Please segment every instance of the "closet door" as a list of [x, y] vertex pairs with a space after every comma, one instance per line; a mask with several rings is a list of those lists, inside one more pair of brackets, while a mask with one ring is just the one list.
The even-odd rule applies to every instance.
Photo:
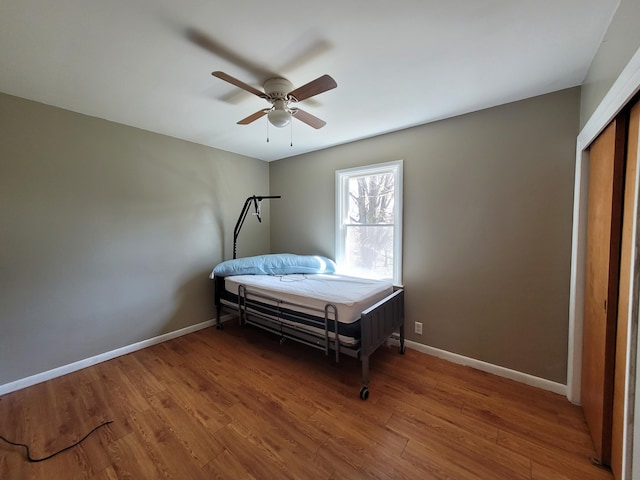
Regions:
[[584, 411], [596, 451], [596, 461], [610, 466], [611, 454], [613, 391], [620, 251], [624, 160], [625, 123], [623, 118], [617, 118], [605, 129], [590, 147], [586, 261], [581, 396]]
[[638, 159], [638, 136], [640, 128], [640, 103], [636, 103], [631, 110], [627, 138], [623, 213], [619, 292], [615, 363], [612, 435], [612, 450], [611, 467], [616, 479], [622, 479], [622, 459], [624, 431], [624, 408], [626, 397], [625, 385], [627, 366], [626, 356], [629, 326], [630, 292], [632, 264], [631, 266], [633, 243], [634, 202], [636, 195], [636, 175]]

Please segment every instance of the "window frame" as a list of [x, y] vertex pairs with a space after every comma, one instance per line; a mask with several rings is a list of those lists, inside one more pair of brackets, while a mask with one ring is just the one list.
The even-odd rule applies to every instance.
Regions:
[[393, 275], [392, 280], [395, 285], [402, 285], [402, 237], [403, 197], [403, 160], [398, 160], [387, 162], [338, 170], [335, 174], [335, 194], [336, 200], [335, 223], [335, 259], [339, 271], [345, 272], [344, 264], [346, 256], [346, 239], [348, 223], [344, 221], [348, 216], [349, 197], [347, 188], [349, 179], [356, 177], [368, 176], [386, 173], [394, 174], [393, 249]]

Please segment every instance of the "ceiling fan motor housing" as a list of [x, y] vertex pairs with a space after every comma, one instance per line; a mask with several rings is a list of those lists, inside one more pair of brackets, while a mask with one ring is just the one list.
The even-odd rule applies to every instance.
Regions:
[[290, 116], [291, 112], [288, 107], [289, 100], [288, 97], [289, 92], [293, 90], [293, 85], [288, 80], [281, 78], [274, 78], [266, 81], [264, 85], [264, 89], [269, 101], [274, 106], [268, 113], [268, 119], [276, 127], [281, 128], [289, 124], [291, 119]]
[[290, 92], [294, 89], [292, 83], [285, 79], [281, 78], [273, 78], [267, 80], [264, 85], [264, 89], [266, 94], [269, 98], [272, 103], [276, 100], [280, 99], [285, 100]]

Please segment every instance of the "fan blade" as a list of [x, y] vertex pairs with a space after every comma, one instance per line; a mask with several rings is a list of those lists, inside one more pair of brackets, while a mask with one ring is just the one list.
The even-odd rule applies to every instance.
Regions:
[[292, 109], [291, 112], [294, 117], [303, 122], [316, 129], [319, 129], [326, 125], [326, 122], [303, 110], [297, 109]]
[[299, 102], [306, 99], [324, 92], [337, 87], [337, 84], [333, 78], [326, 74], [304, 85], [293, 90], [288, 96], [291, 100]]
[[207, 34], [194, 28], [187, 28], [186, 35], [189, 40], [195, 44], [219, 57], [220, 57], [230, 62], [239, 68], [252, 74], [255, 78], [262, 79], [277, 77], [277, 72], [270, 71], [258, 63], [253, 61], [227, 46], [222, 42]]
[[265, 93], [237, 79], [223, 72], [219, 71], [213, 71], [212, 75], [236, 86], [248, 92], [258, 96], [266, 99], [267, 97]]
[[237, 124], [244, 125], [245, 125], [249, 124], [265, 115], [269, 112], [269, 109], [264, 109], [266, 110], [261, 110], [237, 122]]

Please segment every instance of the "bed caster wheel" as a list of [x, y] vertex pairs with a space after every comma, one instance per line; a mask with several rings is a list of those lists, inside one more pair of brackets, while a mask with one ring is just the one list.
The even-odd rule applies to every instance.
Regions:
[[359, 395], [362, 400], [367, 400], [369, 396], [369, 391], [367, 386], [363, 386], [360, 391]]
[[221, 323], [217, 323], [215, 327], [217, 331], [218, 330], [222, 330], [223, 329], [223, 325]]

